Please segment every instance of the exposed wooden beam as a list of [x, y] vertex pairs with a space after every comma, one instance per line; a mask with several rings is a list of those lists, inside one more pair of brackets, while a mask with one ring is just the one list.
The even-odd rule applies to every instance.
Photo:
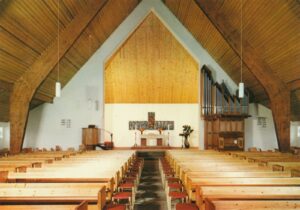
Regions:
[[[10, 93], [12, 91], [14, 84], [12, 83], [1, 80], [0, 81], [0, 91], [6, 91]], [[48, 96], [44, 94], [40, 93], [36, 93], [34, 96], [35, 98], [44, 102], [52, 103], [53, 102], [53, 98], [50, 96]]]
[[32, 65], [14, 84], [10, 99], [10, 149], [11, 153], [17, 153], [21, 152], [27, 122], [30, 102], [37, 89], [58, 62], [72, 46], [72, 45], [80, 36], [85, 29], [94, 18], [99, 11], [104, 7], [108, 0], [89, 0], [87, 9], [81, 11], [67, 27], [59, 33], [59, 56], [58, 53], [57, 39], [50, 45]]
[[[243, 40], [243, 62], [253, 74], [263, 87], [267, 93], [270, 100], [271, 108], [276, 129], [276, 131], [279, 148], [282, 151], [288, 151], [290, 148], [290, 93], [289, 89], [286, 84], [279, 79], [273, 72], [269, 65], [260, 57], [258, 52], [245, 40]], [[235, 30], [234, 28], [225, 17], [226, 17], [219, 9], [215, 7], [215, 2], [219, 7], [218, 0], [195, 0], [195, 1], [199, 7], [209, 19], [239, 57], [241, 57], [240, 46], [240, 34], [239, 30]]]
[[296, 79], [296, 80], [291, 81], [287, 83], [288, 86], [291, 91], [296, 91], [294, 90], [300, 89], [300, 79]]

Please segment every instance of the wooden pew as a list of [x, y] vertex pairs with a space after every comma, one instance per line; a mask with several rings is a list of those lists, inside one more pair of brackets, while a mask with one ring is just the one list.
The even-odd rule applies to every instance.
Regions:
[[[167, 151], [168, 160], [176, 171], [176, 175], [182, 179], [188, 192], [190, 198], [193, 199], [195, 195], [194, 191], [196, 188], [196, 201], [201, 210], [206, 208], [209, 210], [215, 208], [209, 208], [211, 203], [205, 201], [208, 199], [213, 202], [226, 199], [232, 201], [251, 199], [256, 201], [260, 201], [263, 206], [264, 199], [277, 200], [273, 202], [281, 202], [281, 206], [285, 207], [282, 199], [287, 199], [291, 200], [295, 199], [300, 200], [300, 178], [291, 178], [292, 174], [298, 172], [294, 170], [283, 173], [275, 173], [271, 171], [272, 167], [266, 167], [258, 166], [258, 163], [267, 162], [263, 165], [271, 165], [269, 161], [278, 160], [282, 160], [282, 162], [293, 161], [295, 162], [299, 160], [296, 156], [274, 152], [232, 152], [231, 155], [224, 155], [224, 153], [217, 154], [213, 152], [202, 152], [196, 153]], [[247, 208], [247, 203], [240, 202], [244, 209], [259, 209], [259, 204], [255, 207]], [[298, 206], [299, 201], [295, 202]], [[218, 209], [224, 209], [219, 206]], [[232, 209], [232, 206], [227, 209]]]
[[300, 186], [300, 178], [256, 178], [258, 177], [246, 178], [241, 177], [235, 178], [191, 178], [189, 177], [187, 182], [186, 187], [189, 197], [193, 200], [195, 195], [194, 193], [196, 189], [196, 187], [201, 186], [199, 187], [206, 186], [217, 186], [215, 187], [222, 186]]
[[[122, 168], [126, 168], [131, 159], [134, 157], [135, 151], [129, 151], [107, 152], [105, 151], [95, 151], [91, 152], [86, 152], [78, 153], [74, 156], [62, 157], [60, 160], [56, 160], [52, 163], [43, 163], [40, 168], [26, 168], [26, 165], [24, 170], [19, 172], [15, 172], [9, 171], [9, 173], [5, 172], [0, 173], [0, 182], [13, 182], [21, 183], [23, 182], [28, 183], [32, 182], [41, 183], [68, 183], [72, 182], [83, 183], [105, 183], [108, 190], [108, 198], [110, 199], [113, 191], [116, 189], [116, 178], [117, 174]], [[39, 152], [39, 154], [33, 153], [18, 155], [11, 157], [9, 163], [20, 164], [20, 159], [27, 158], [26, 163], [32, 164], [31, 159], [35, 161], [39, 159], [48, 158], [52, 156], [57, 157], [57, 154], [63, 152], [54, 152], [55, 154], [51, 154], [51, 152]], [[111, 160], [114, 160], [112, 165]], [[2, 162], [8, 161], [6, 160]]]
[[253, 204], [254, 203], [259, 200], [300, 200], [300, 187], [277, 187], [271, 186], [265, 187], [257, 186], [253, 187], [249, 186], [237, 186], [201, 187], [200, 186], [196, 188], [196, 202], [198, 206], [202, 209], [206, 208], [206, 199], [215, 200], [253, 200]]
[[292, 169], [291, 172], [292, 176], [295, 177], [300, 177], [300, 169]]
[[189, 171], [191, 172], [183, 172], [180, 178], [184, 184], [186, 184], [188, 179], [188, 177], [193, 178], [232, 178], [236, 177], [237, 178], [242, 177], [246, 178], [249, 177], [253, 178], [256, 177], [263, 178], [287, 177], [291, 177], [291, 173], [290, 171], [284, 172], [261, 171], [228, 171], [224, 172], [214, 171], [206, 172], [198, 171], [200, 172], [193, 171]]
[[266, 157], [268, 158], [264, 157], [257, 157], [255, 158], [249, 158], [248, 161], [251, 162], [256, 162], [263, 166], [266, 166], [270, 164], [268, 163], [275, 162], [293, 162], [300, 163], [300, 159], [295, 157]]
[[206, 199], [205, 202], [205, 210], [264, 210], [268, 209], [277, 210], [291, 210], [300, 209], [300, 201], [294, 200], [287, 200], [283, 201], [273, 200], [257, 200], [253, 201], [245, 200], [220, 200]]
[[79, 205], [57, 205], [48, 204], [44, 205], [1, 205], [1, 210], [99, 210], [96, 205], [92, 205], [84, 207], [79, 208]]
[[24, 184], [6, 183], [2, 183], [0, 190], [0, 202], [2, 205], [15, 204], [55, 204], [79, 204], [84, 200], [98, 205], [100, 210], [105, 205], [106, 199], [105, 188], [106, 190], [105, 184], [97, 183], [72, 183], [68, 184], [62, 183], [36, 183]]
[[273, 171], [291, 171], [293, 169], [300, 169], [300, 163], [296, 162], [269, 162], [270, 165], [272, 165]]

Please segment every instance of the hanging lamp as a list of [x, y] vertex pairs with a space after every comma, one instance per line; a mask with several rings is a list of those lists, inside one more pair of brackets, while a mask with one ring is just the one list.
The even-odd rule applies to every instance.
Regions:
[[58, 1], [58, 14], [57, 23], [58, 29], [57, 27], [58, 31], [57, 42], [58, 46], [58, 50], [57, 59], [58, 59], [57, 64], [57, 80], [55, 84], [55, 96], [57, 97], [61, 97], [61, 84], [59, 80], [59, 72], [60, 74], [59, 69], [60, 71], [59, 66], [59, 59], [60, 61], [59, 56], [59, 0]]
[[241, 42], [240, 49], [241, 53], [240, 58], [240, 63], [241, 79], [239, 85], [239, 98], [243, 98], [244, 96], [244, 84], [242, 80], [242, 76], [243, 64], [243, 45], [242, 47], [243, 39], [243, 0], [241, 0], [241, 13], [240, 11], [241, 17], [241, 24], [240, 28], [241, 32], [241, 37], [240, 44]]

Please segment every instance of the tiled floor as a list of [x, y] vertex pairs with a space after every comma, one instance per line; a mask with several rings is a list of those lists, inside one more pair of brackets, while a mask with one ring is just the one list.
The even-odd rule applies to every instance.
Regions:
[[136, 196], [136, 200], [134, 208], [134, 210], [167, 210], [167, 204], [166, 200], [165, 191], [163, 190], [159, 171], [158, 166], [158, 160], [145, 160], [144, 165], [144, 166], [141, 177]]

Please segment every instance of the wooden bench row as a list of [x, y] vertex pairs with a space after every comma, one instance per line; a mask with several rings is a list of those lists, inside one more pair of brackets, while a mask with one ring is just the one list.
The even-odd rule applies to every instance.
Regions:
[[[228, 154], [224, 152], [208, 151], [167, 151], [167, 159], [175, 171], [177, 176], [181, 179], [186, 189], [191, 200], [194, 200], [201, 209], [222, 209], [222, 200], [239, 201], [246, 200], [238, 204], [241, 209], [254, 209], [248, 205], [247, 200], [261, 201], [257, 204], [265, 205], [269, 208], [277, 202], [281, 209], [288, 209], [292, 206], [299, 206], [300, 192], [300, 177], [293, 177], [291, 171], [272, 171], [272, 167], [267, 164], [263, 165], [259, 164], [258, 161], [249, 161], [249, 158], [255, 157], [259, 159], [265, 157], [274, 157], [267, 160], [280, 160], [281, 156], [285, 160], [297, 160], [298, 157], [289, 154], [285, 154], [270, 152], [257, 152], [253, 153], [243, 152]], [[233, 209], [234, 206], [229, 204], [231, 202], [223, 202], [227, 209]], [[213, 202], [220, 201], [217, 203]]]
[[[102, 210], [106, 202], [106, 197], [105, 184], [101, 184], [97, 183], [93, 184], [89, 183], [33, 183], [28, 184], [2, 183], [0, 186], [0, 196], [1, 210], [6, 209], [14, 210], [21, 209], [35, 209], [40, 210], [47, 209], [51, 206], [52, 208], [64, 210], [70, 209], [74, 210], [74, 209], [78, 210], [95, 209]], [[79, 204], [85, 201], [85, 204]]]
[[[102, 209], [106, 201], [111, 199], [112, 193], [115, 189], [118, 178], [126, 169], [135, 156], [135, 151], [95, 151], [66, 153], [61, 151], [57, 152], [51, 152], [45, 151], [43, 152], [38, 152], [22, 154], [0, 158], [0, 165], [4, 163], [8, 165], [28, 164], [28, 168], [24, 165], [24, 170], [9, 170], [0, 172], [0, 181], [4, 182], [0, 184], [0, 209], [26, 209], [30, 203], [30, 209], [48, 209], [47, 205], [51, 205], [55, 208], [64, 210], [78, 208], [86, 210], [87, 208], [92, 209]], [[62, 158], [57, 158], [50, 162], [42, 162], [50, 158], [58, 156]], [[87, 206], [84, 202], [80, 207], [78, 205], [83, 201], [89, 202]], [[38, 166], [31, 166], [36, 163], [42, 163]]]

